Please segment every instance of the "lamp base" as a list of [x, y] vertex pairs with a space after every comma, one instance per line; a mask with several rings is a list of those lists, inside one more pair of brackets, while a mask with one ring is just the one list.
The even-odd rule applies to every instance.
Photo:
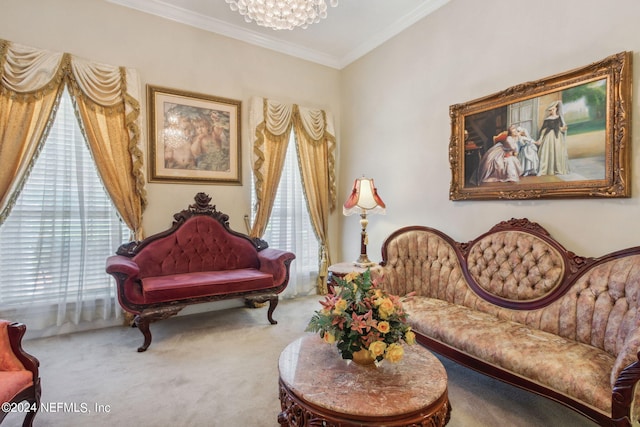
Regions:
[[365, 254], [361, 254], [357, 261], [354, 261], [354, 265], [358, 267], [363, 268], [371, 267], [377, 265], [377, 263], [370, 261], [367, 255]]

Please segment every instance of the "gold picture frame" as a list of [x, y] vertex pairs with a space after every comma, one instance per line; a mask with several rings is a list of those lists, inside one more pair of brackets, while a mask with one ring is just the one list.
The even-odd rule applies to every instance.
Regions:
[[450, 106], [451, 132], [449, 155], [452, 176], [449, 200], [525, 199], [554, 198], [622, 198], [631, 196], [630, 169], [632, 52], [621, 52], [584, 67], [543, 79], [518, 85], [489, 96], [465, 103]]
[[149, 116], [149, 150], [150, 182], [160, 182], [206, 184], [215, 183], [220, 184], [241, 185], [241, 101], [179, 90], [147, 85], [147, 104]]

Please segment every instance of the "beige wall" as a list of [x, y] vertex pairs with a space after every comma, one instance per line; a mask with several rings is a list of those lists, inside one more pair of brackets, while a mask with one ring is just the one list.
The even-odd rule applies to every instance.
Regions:
[[[461, 241], [471, 240], [496, 222], [513, 217], [527, 217], [542, 224], [569, 249], [581, 255], [596, 256], [611, 250], [640, 244], [640, 229], [635, 222], [640, 210], [638, 149], [632, 151], [633, 198], [629, 199], [451, 202], [448, 198], [450, 175], [447, 153], [450, 133], [449, 106], [482, 97], [522, 82], [535, 80], [588, 64], [623, 50], [640, 52], [640, 3], [636, 0], [537, 0], [482, 0], [454, 0], [344, 70], [338, 71], [98, 0], [2, 0], [0, 19], [0, 38], [44, 49], [69, 52], [96, 61], [136, 68], [145, 83], [242, 100], [243, 104], [243, 186], [148, 184], [149, 207], [143, 221], [148, 234], [167, 228], [173, 213], [187, 206], [197, 191], [209, 192], [218, 208], [231, 216], [231, 227], [244, 231], [243, 216], [249, 212], [250, 189], [249, 184], [250, 147], [247, 125], [249, 97], [264, 96], [329, 109], [335, 114], [339, 135], [338, 176], [339, 204], [344, 201], [353, 179], [364, 174], [373, 177], [388, 208], [387, 216], [370, 216], [370, 257], [378, 261], [380, 244], [390, 232], [403, 225], [420, 224], [439, 228]], [[355, 259], [359, 251], [359, 217], [343, 217], [337, 212], [331, 220], [334, 261]], [[638, 54], [634, 52], [634, 80], [640, 81]], [[638, 88], [634, 85], [633, 108], [637, 112]], [[640, 133], [635, 131], [632, 146], [637, 146]], [[636, 112], [631, 124], [637, 128]]]
[[[251, 145], [248, 128], [248, 107], [251, 96], [269, 97], [283, 101], [332, 110], [339, 130], [339, 71], [271, 51], [99, 0], [2, 0], [0, 6], [0, 38], [38, 48], [66, 52], [99, 62], [138, 69], [142, 86], [149, 84], [240, 100], [242, 101], [242, 186], [147, 183], [149, 205], [144, 217], [144, 225], [147, 235], [170, 227], [173, 213], [183, 209], [193, 202], [193, 196], [200, 191], [208, 193], [219, 210], [229, 215], [231, 227], [242, 232], [246, 231], [243, 219], [245, 214], [250, 214], [250, 167]], [[145, 128], [143, 150], [147, 148]], [[143, 113], [146, 113], [146, 101], [143, 101]], [[333, 222], [337, 222], [338, 215], [334, 215]]]
[[[379, 260], [380, 246], [387, 235], [400, 226], [417, 224], [435, 227], [464, 242], [473, 239], [501, 220], [526, 217], [543, 225], [568, 249], [585, 256], [597, 256], [613, 250], [640, 245], [640, 182], [638, 108], [638, 84], [633, 87], [632, 183], [633, 197], [629, 199], [544, 200], [540, 201], [449, 201], [448, 194], [451, 175], [448, 160], [450, 131], [449, 106], [470, 101], [528, 81], [536, 80], [586, 65], [622, 51], [634, 51], [633, 81], [640, 82], [640, 25], [640, 2], [633, 0], [606, 1], [602, 0], [451, 0], [448, 4], [342, 71], [341, 183], [339, 197], [345, 199], [350, 180], [364, 173], [374, 177], [380, 195], [387, 204], [387, 216], [370, 216], [370, 258]], [[355, 258], [358, 251], [358, 219], [351, 217], [345, 219], [341, 240], [347, 259]]]

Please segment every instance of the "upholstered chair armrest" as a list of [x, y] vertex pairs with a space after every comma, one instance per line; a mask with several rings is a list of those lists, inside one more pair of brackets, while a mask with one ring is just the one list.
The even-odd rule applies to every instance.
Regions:
[[7, 371], [28, 370], [32, 372], [34, 384], [39, 377], [39, 360], [22, 349], [22, 340], [26, 331], [26, 326], [21, 323], [11, 322], [4, 320], [0, 320], [0, 371]]
[[108, 257], [106, 264], [106, 272], [113, 275], [113, 274], [118, 273], [126, 275], [130, 279], [135, 279], [138, 275], [140, 270], [138, 265], [131, 259], [127, 257], [118, 255]]
[[274, 284], [279, 286], [285, 282], [288, 278], [289, 268], [290, 264], [295, 258], [295, 254], [282, 250], [272, 248], [268, 248], [258, 252], [258, 256], [260, 263], [260, 271], [271, 274], [274, 279]]

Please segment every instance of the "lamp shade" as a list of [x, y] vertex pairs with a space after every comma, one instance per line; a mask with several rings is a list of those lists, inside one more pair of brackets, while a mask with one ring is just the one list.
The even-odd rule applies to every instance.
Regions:
[[355, 180], [351, 194], [343, 205], [343, 214], [347, 216], [349, 215], [367, 213], [365, 214], [373, 213], [386, 214], [386, 206], [377, 193], [377, 189], [375, 188], [373, 179], [363, 177]]

